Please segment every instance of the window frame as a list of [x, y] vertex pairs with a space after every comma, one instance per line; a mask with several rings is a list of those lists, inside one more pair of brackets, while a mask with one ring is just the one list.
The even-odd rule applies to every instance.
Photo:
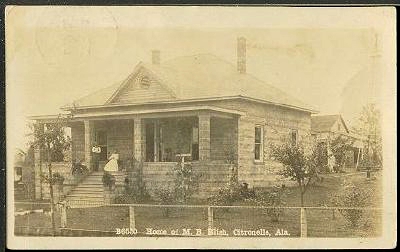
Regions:
[[[263, 154], [264, 148], [264, 129], [263, 125], [257, 124], [254, 127], [254, 162], [258, 163], [262, 163], [264, 160], [264, 152]], [[256, 141], [256, 130], [259, 129], [260, 129], [260, 141], [258, 144]], [[256, 149], [259, 145], [260, 150], [259, 151], [259, 159], [256, 159]]]

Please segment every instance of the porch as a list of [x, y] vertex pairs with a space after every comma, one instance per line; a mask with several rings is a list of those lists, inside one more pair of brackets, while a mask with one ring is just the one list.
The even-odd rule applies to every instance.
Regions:
[[[126, 170], [131, 166], [133, 160], [143, 161], [145, 165], [149, 163], [175, 163], [184, 155], [185, 161], [205, 163], [215, 163], [237, 162], [238, 144], [238, 115], [212, 111], [195, 111], [170, 112], [154, 114], [147, 114], [125, 118], [115, 116], [87, 118], [80, 120], [75, 117], [71, 123], [72, 147], [72, 159], [76, 161], [83, 160], [91, 171], [101, 171], [111, 153], [115, 152], [119, 154], [120, 170]], [[98, 145], [102, 150], [97, 156], [92, 151], [93, 145]]]

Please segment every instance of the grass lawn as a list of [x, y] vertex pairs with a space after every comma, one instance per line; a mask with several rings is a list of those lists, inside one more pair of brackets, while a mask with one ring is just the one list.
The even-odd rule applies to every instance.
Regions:
[[[225, 229], [228, 235], [233, 236], [233, 229], [251, 230], [264, 229], [269, 231], [273, 237], [278, 229], [287, 230], [291, 237], [298, 237], [300, 233], [300, 209], [286, 209], [278, 222], [272, 222], [268, 216], [264, 214], [262, 209], [231, 209], [227, 211], [223, 209], [214, 209], [214, 226], [220, 230]], [[372, 237], [379, 236], [381, 231], [381, 212], [372, 210], [365, 213], [361, 227], [350, 227], [340, 213], [336, 211], [333, 218], [333, 210], [308, 209], [306, 213], [308, 224], [308, 237], [354, 237], [367, 236]], [[202, 229], [202, 235], [207, 234], [207, 208], [174, 209], [170, 211], [169, 217], [165, 217], [162, 208], [135, 207], [135, 224], [139, 233], [145, 233], [147, 228], [162, 230], [166, 229], [169, 235], [171, 230], [179, 229], [178, 235], [183, 228]], [[372, 190], [374, 193], [367, 205], [373, 207], [382, 207], [381, 182], [381, 173], [374, 173], [375, 179], [367, 181], [365, 173], [351, 174], [333, 174], [325, 178], [323, 182], [311, 186], [305, 195], [305, 206], [329, 206], [329, 196], [343, 186], [343, 182], [351, 182], [363, 189]], [[67, 210], [67, 224], [69, 228], [76, 229], [98, 230], [115, 232], [117, 228], [129, 228], [129, 207], [104, 206], [91, 208], [72, 208]], [[39, 226], [50, 227], [50, 217], [42, 213], [34, 213], [28, 215], [16, 217], [16, 226]], [[284, 198], [288, 206], [300, 206], [300, 201], [297, 187], [289, 187]], [[56, 218], [59, 226], [59, 217], [57, 213]]]

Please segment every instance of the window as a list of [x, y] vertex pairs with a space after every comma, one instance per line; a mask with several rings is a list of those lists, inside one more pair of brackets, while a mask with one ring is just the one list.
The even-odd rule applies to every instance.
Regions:
[[263, 130], [261, 126], [256, 126], [255, 129], [255, 161], [262, 161], [263, 153]]
[[140, 82], [140, 84], [141, 88], [142, 88], [146, 89], [150, 87], [150, 84], [151, 82], [149, 78], [145, 76], [143, 76]]
[[192, 127], [192, 160], [199, 160], [199, 142], [198, 144], [199, 136], [199, 129], [197, 125]]
[[292, 145], [297, 145], [298, 135], [298, 131], [296, 130], [291, 130], [291, 134], [290, 138], [291, 136], [291, 141]]
[[148, 89], [149, 88], [151, 83], [151, 79], [143, 74], [144, 73], [139, 73], [136, 77], [134, 81], [134, 83], [131, 87], [131, 88], [135, 88], [135, 86], [137, 86], [144, 89]]

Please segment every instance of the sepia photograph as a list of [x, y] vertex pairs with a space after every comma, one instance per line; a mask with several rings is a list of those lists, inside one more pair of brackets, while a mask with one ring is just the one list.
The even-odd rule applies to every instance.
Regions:
[[198, 6], [7, 6], [5, 10], [7, 175], [7, 241], [9, 248], [31, 249], [46, 248], [350, 248], [393, 248], [397, 244], [396, 155], [396, 12], [392, 7], [317, 8]]

